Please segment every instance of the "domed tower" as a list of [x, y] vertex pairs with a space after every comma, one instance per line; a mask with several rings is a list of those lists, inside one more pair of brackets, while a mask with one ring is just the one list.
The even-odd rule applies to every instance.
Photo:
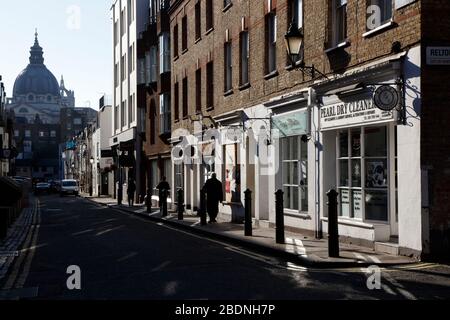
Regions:
[[37, 102], [42, 103], [59, 103], [61, 98], [60, 93], [60, 88], [57, 80], [53, 74], [47, 68], [44, 64], [43, 51], [42, 47], [39, 45], [38, 34], [36, 31], [34, 44], [31, 48], [30, 53], [29, 64], [19, 75], [16, 79], [13, 90], [13, 98], [14, 102], [21, 101], [31, 103]]
[[17, 76], [13, 89], [13, 97], [8, 100], [8, 109], [14, 111], [17, 120], [33, 124], [38, 114], [43, 124], [56, 124], [60, 122], [60, 114], [61, 108], [74, 108], [75, 104], [75, 99], [74, 92], [66, 89], [62, 80], [61, 87], [52, 72], [48, 70], [44, 63], [43, 50], [39, 44], [37, 31], [36, 30], [34, 44], [30, 50], [29, 65]]

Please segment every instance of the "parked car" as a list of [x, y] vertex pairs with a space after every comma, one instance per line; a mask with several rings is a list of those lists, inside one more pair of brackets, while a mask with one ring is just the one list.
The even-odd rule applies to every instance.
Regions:
[[77, 180], [63, 180], [61, 181], [60, 192], [60, 196], [62, 197], [65, 195], [73, 195], [78, 196], [79, 194], [79, 185]]
[[48, 183], [37, 183], [35, 187], [35, 194], [49, 194], [50, 192], [50, 184]]

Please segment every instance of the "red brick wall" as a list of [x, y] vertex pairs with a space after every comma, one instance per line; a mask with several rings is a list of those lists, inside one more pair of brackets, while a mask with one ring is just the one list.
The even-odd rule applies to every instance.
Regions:
[[426, 46], [450, 46], [450, 0], [424, 0], [422, 4], [422, 39], [423, 43], [422, 54], [422, 108], [421, 135], [422, 151], [421, 155], [424, 168], [429, 169], [430, 215], [430, 242], [432, 256], [440, 256], [449, 258], [450, 246], [450, 131], [449, 127], [450, 121], [450, 66], [426, 66]]

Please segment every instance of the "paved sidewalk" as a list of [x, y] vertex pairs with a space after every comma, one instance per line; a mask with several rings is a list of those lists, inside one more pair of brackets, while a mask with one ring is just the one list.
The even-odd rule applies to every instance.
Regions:
[[6, 238], [0, 242], [0, 281], [4, 278], [8, 271], [9, 267], [16, 257], [20, 255], [21, 253], [19, 249], [28, 233], [32, 225], [36, 223], [37, 201], [33, 196], [30, 196], [29, 207], [24, 208], [18, 219], [15, 222], [9, 229]]
[[254, 227], [252, 237], [244, 237], [244, 225], [232, 223], [218, 219], [218, 223], [201, 226], [199, 217], [185, 214], [184, 220], [178, 221], [176, 213], [169, 213], [169, 217], [162, 217], [158, 209], [154, 208], [152, 213], [148, 214], [145, 205], [137, 205], [131, 209], [128, 205], [118, 206], [116, 200], [109, 198], [102, 198], [84, 197], [96, 203], [129, 213], [136, 214], [151, 220], [199, 234], [239, 245], [294, 261], [305, 265], [319, 267], [353, 267], [358, 266], [363, 267], [371, 265], [386, 266], [412, 263], [416, 264], [417, 260], [401, 256], [395, 256], [379, 253], [369, 248], [340, 243], [340, 258], [328, 258], [328, 242], [326, 238], [320, 240], [297, 233], [285, 231], [286, 244], [276, 244], [274, 228]]

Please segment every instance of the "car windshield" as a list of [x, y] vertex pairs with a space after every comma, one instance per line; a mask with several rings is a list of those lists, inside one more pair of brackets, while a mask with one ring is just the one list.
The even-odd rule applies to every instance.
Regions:
[[40, 183], [36, 185], [39, 187], [46, 187], [49, 185], [46, 183]]
[[74, 181], [66, 181], [61, 184], [65, 187], [76, 187], [77, 185], [78, 184]]

